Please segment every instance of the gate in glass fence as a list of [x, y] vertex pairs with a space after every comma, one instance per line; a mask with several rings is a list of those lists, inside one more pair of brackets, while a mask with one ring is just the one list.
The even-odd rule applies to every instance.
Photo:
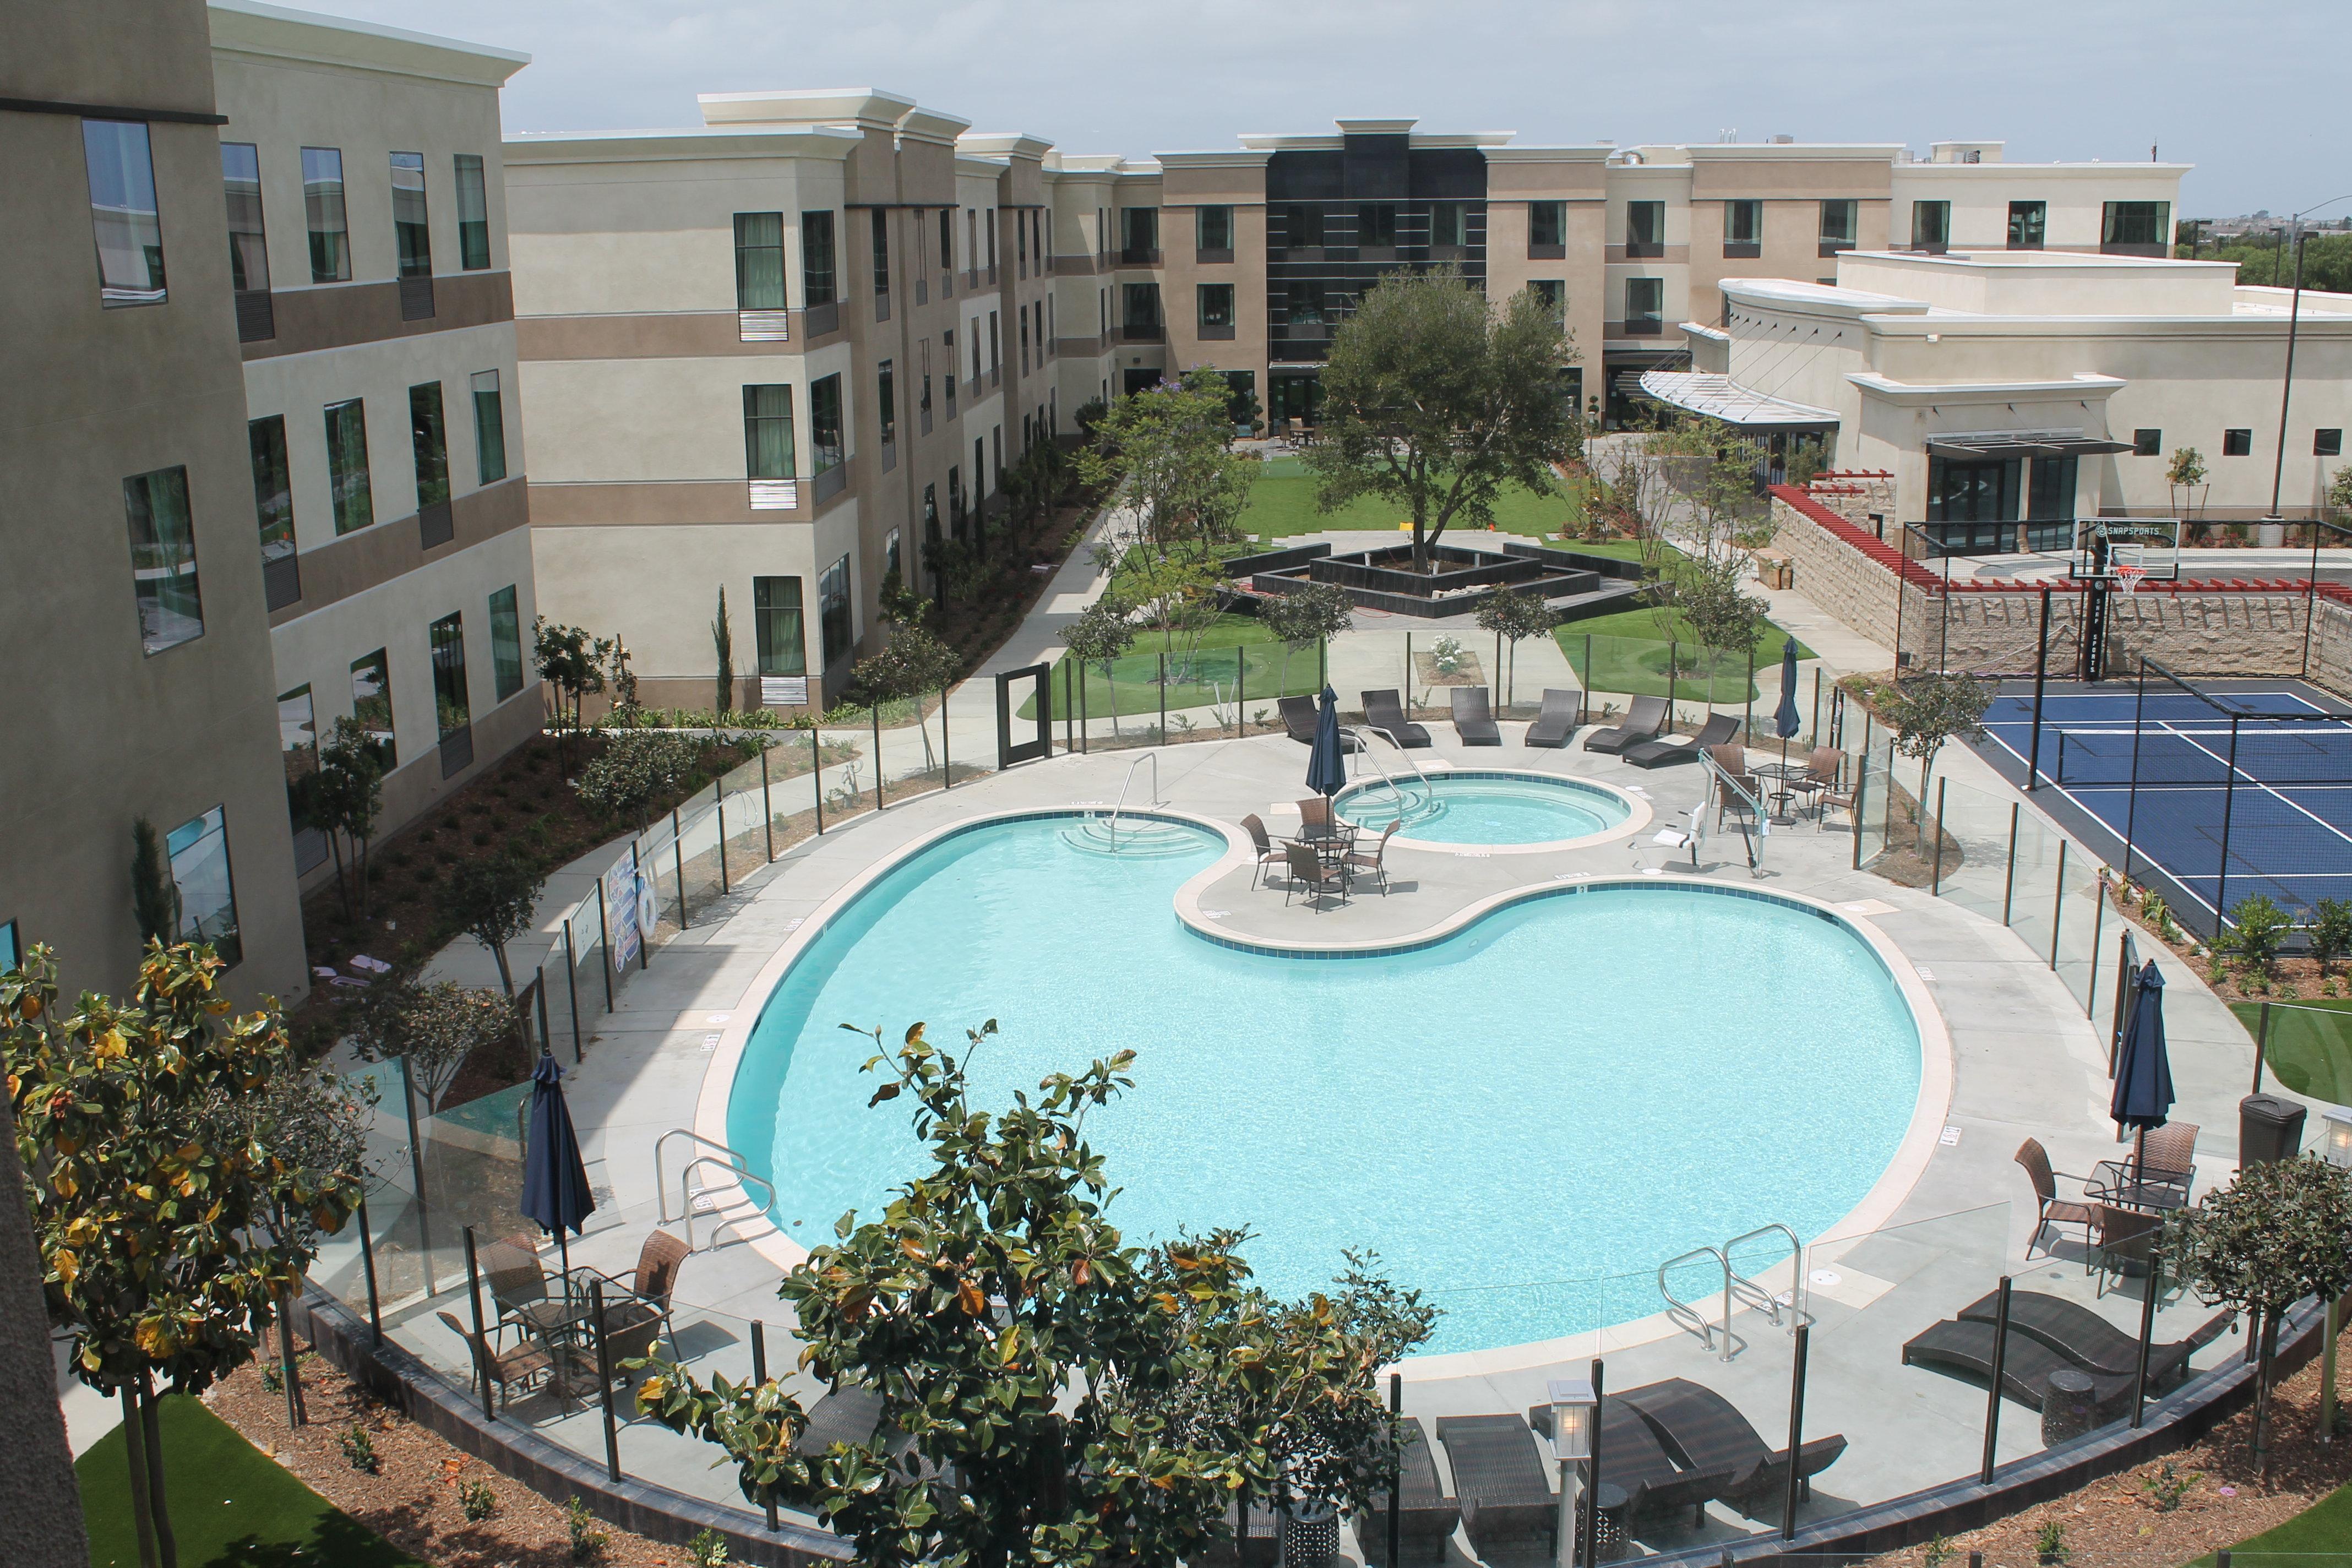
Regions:
[[[1050, 665], [1041, 663], [996, 676], [996, 707], [1001, 770], [1021, 762], [1050, 757], [1052, 716], [1049, 689]], [[1023, 680], [1032, 684], [1028, 703], [1035, 724], [1034, 739], [1014, 742], [1014, 684]]]

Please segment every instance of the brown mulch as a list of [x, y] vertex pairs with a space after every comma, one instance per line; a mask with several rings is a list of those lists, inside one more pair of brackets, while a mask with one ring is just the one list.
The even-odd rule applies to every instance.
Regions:
[[[2317, 1357], [2272, 1391], [2267, 1475], [2258, 1467], [2251, 1445], [2253, 1415], [2251, 1406], [2184, 1450], [2109, 1478], [1946, 1542], [1956, 1553], [1982, 1552], [1989, 1568], [2023, 1568], [2036, 1563], [2040, 1533], [2047, 1523], [2059, 1526], [2065, 1553], [2085, 1565], [2126, 1555], [2144, 1563], [2183, 1563], [2257, 1535], [2300, 1513], [2352, 1479], [2352, 1435], [2338, 1436], [2331, 1446], [2318, 1442], [2320, 1366]], [[2176, 1506], [2168, 1510], [2149, 1489], [2169, 1465], [2175, 1479], [2188, 1483]], [[1927, 1548], [1914, 1547], [1874, 1560], [1876, 1563], [1916, 1568], [1927, 1561]], [[2013, 1405], [2004, 1411], [2004, 1419], [2027, 1418]]]
[[2170, 937], [2158, 937], [2147, 919], [2142, 900], [2146, 889], [2126, 889], [2110, 885], [2110, 906], [2131, 921], [2147, 943], [2167, 945], [2225, 1001], [2323, 1001], [2352, 995], [2352, 970], [2341, 959], [2326, 966], [2309, 957], [2282, 957], [2274, 961], [2267, 977], [2246, 973], [2234, 963], [2217, 963], [2209, 949], [2200, 957], [2191, 957], [2191, 951], [2205, 947], [2176, 922], [2169, 923]]
[[[332, 1365], [305, 1352], [299, 1358], [300, 1382], [310, 1420], [304, 1427], [288, 1429], [284, 1395], [266, 1389], [258, 1365], [247, 1365], [204, 1396], [208, 1407], [335, 1507], [404, 1552], [441, 1568], [556, 1568], [572, 1563], [565, 1510], [366, 1394]], [[600, 1519], [592, 1527], [608, 1537], [604, 1555], [593, 1560], [611, 1568], [680, 1568], [692, 1561], [685, 1547], [653, 1542]], [[373, 1474], [353, 1468], [341, 1452], [341, 1435], [355, 1423], [366, 1428], [380, 1461]], [[488, 1520], [467, 1521], [457, 1496], [460, 1484], [477, 1480], [488, 1483], [498, 1500]]]

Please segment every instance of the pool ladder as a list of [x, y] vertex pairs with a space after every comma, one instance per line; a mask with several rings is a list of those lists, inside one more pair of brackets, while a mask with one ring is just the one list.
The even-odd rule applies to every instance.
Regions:
[[[1718, 1332], [1723, 1340], [1718, 1359], [1729, 1363], [1748, 1342], [1733, 1332], [1731, 1323], [1737, 1302], [1767, 1313], [1769, 1323], [1780, 1327], [1782, 1307], [1788, 1307], [1790, 1331], [1816, 1321], [1804, 1303], [1804, 1257], [1802, 1246], [1793, 1228], [1773, 1222], [1737, 1236], [1719, 1246], [1700, 1246], [1664, 1261], [1657, 1270], [1657, 1283], [1666, 1304], [1666, 1316], [1679, 1327], [1700, 1337], [1704, 1348], [1714, 1350]], [[1739, 1244], [1775, 1233], [1786, 1237], [1790, 1246], [1791, 1285], [1785, 1302], [1754, 1280], [1738, 1273], [1728, 1256]], [[1670, 1272], [1682, 1265], [1713, 1258], [1722, 1278], [1722, 1321], [1712, 1325], [1694, 1303], [1676, 1297], [1669, 1281]]]
[[[674, 1128], [662, 1134], [656, 1146], [656, 1188], [660, 1224], [682, 1219], [689, 1252], [695, 1250], [694, 1222], [698, 1211], [714, 1219], [711, 1246], [717, 1247], [719, 1231], [756, 1220], [765, 1220], [772, 1229], [776, 1192], [770, 1181], [750, 1171], [744, 1156], [730, 1147], [685, 1128]], [[679, 1213], [672, 1215], [664, 1170], [666, 1150], [673, 1140], [684, 1139], [693, 1152], [680, 1167]], [[717, 1177], [698, 1184], [698, 1172]], [[739, 1239], [750, 1238], [739, 1231]]]
[[1149, 763], [1150, 770], [1150, 794], [1143, 810], [1156, 809], [1160, 805], [1160, 784], [1157, 772], [1157, 752], [1147, 752], [1130, 763], [1119, 795], [1108, 821], [1109, 848], [1111, 853], [1118, 853], [1118, 836], [1119, 818], [1137, 770]]
[[[1358, 744], [1356, 754], [1370, 762], [1397, 803], [1396, 810], [1400, 817], [1409, 816], [1412, 812], [1434, 804], [1433, 785], [1405, 749], [1399, 745], [1386, 732], [1364, 726], [1348, 727], [1346, 732], [1355, 737]], [[1371, 742], [1374, 737], [1390, 745], [1411, 771], [1420, 788], [1421, 797], [1418, 804], [1406, 793], [1372, 749]]]

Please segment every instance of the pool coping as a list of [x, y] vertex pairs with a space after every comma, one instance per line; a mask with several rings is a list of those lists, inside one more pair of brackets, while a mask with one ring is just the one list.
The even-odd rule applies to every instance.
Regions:
[[[1591, 849], [1637, 837], [1653, 823], [1656, 815], [1645, 794], [1578, 775], [1496, 767], [1466, 767], [1451, 764], [1424, 771], [1422, 776], [1433, 784], [1443, 779], [1495, 778], [1525, 780], [1609, 795], [1627, 806], [1627, 819], [1603, 830], [1577, 837], [1517, 844], [1477, 844], [1419, 839], [1399, 835], [1388, 841], [1391, 847], [1468, 858], [1570, 852]], [[1334, 808], [1345, 795], [1391, 782], [1384, 777], [1377, 781], [1361, 781], [1349, 785], [1333, 797]]]
[[[1228, 948], [1276, 956], [1349, 959], [1412, 951], [1443, 942], [1503, 908], [1521, 902], [1612, 889], [1699, 890], [1801, 908], [1858, 936], [1879, 961], [1903, 997], [1919, 1037], [1920, 1082], [1908, 1125], [1887, 1165], [1858, 1203], [1820, 1237], [1804, 1242], [1809, 1251], [1860, 1239], [1888, 1224], [1925, 1173], [1947, 1119], [1956, 1081], [1950, 1031], [1916, 965], [1869, 917], [1803, 893], [1757, 889], [1729, 879], [1691, 875], [1567, 873], [1480, 898], [1404, 937], [1362, 942], [1244, 941], [1223, 935], [1200, 906], [1201, 894], [1221, 878], [1255, 861], [1255, 847], [1240, 826], [1203, 815], [1160, 805], [1129, 815], [1200, 827], [1224, 839], [1225, 853], [1178, 888], [1172, 900], [1177, 921], [1201, 938]], [[708, 1063], [697, 1099], [693, 1132], [726, 1148], [728, 1102], [748, 1044], [785, 973], [845, 910], [883, 877], [935, 845], [962, 834], [1019, 820], [1086, 818], [1094, 808], [1067, 805], [987, 813], [943, 825], [911, 839], [848, 879], [785, 937], [745, 989], [758, 1005], [733, 1009]], [[1405, 1358], [1394, 1368], [1413, 1382], [1527, 1370], [1598, 1355], [1690, 1331], [1663, 1312], [1540, 1342]], [[741, 1241], [783, 1273], [804, 1262], [809, 1250], [774, 1227]], [[1795, 1284], [1790, 1263], [1764, 1271], [1767, 1288], [1785, 1270]]]

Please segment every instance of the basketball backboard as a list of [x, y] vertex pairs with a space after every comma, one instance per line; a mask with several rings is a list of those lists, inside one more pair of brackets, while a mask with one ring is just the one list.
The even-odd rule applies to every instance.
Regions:
[[2074, 548], [2068, 573], [2074, 579], [2114, 579], [2118, 568], [2137, 568], [2149, 580], [2170, 581], [2179, 579], [2180, 522], [2176, 519], [2100, 518], [2077, 521]]

